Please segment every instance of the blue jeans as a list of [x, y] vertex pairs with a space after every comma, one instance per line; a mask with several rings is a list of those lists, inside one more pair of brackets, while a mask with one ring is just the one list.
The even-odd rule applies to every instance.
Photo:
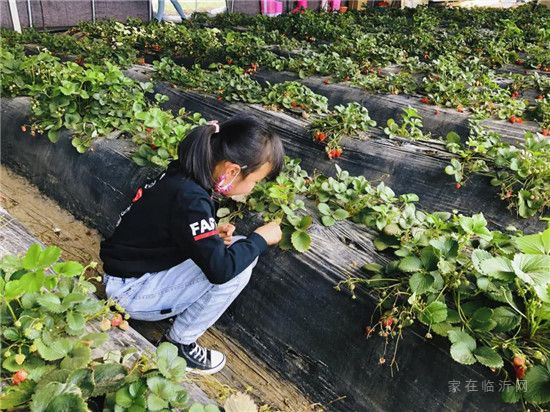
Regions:
[[[258, 256], [245, 270], [226, 283], [217, 285], [210, 283], [200, 268], [190, 259], [186, 260], [178, 265], [163, 271], [147, 273], [140, 277], [122, 278], [113, 275], [104, 274], [104, 281], [107, 297], [116, 301], [124, 308], [131, 318], [147, 321], [156, 321], [176, 316], [175, 320], [169, 332], [169, 337], [174, 341], [186, 344], [194, 343], [208, 328], [214, 324], [249, 282], [252, 271], [258, 260]], [[245, 237], [233, 235], [232, 242]]]
[[[163, 20], [165, 5], [165, 0], [159, 0], [157, 13], [155, 17], [158, 21], [162, 21]], [[183, 20], [186, 18], [185, 14], [178, 0], [170, 0], [176, 9], [176, 10]]]

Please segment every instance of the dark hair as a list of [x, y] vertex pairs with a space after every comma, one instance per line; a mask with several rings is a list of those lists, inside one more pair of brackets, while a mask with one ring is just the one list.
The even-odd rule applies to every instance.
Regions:
[[248, 166], [240, 171], [245, 177], [260, 168], [264, 163], [269, 162], [271, 166], [271, 172], [266, 176], [269, 180], [275, 178], [282, 170], [284, 163], [284, 150], [280, 137], [253, 115], [240, 114], [233, 117], [219, 125], [219, 132], [215, 133], [216, 125], [205, 125], [194, 128], [178, 146], [178, 159], [170, 165], [169, 172], [178, 171], [192, 178], [206, 189], [210, 189], [214, 186], [213, 175], [214, 166], [220, 161], [227, 160], [242, 166]]

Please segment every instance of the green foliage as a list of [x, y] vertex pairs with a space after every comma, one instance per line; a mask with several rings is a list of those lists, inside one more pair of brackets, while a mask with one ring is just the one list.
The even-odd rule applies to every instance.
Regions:
[[450, 133], [447, 137], [447, 149], [460, 157], [451, 160], [451, 164], [445, 168], [446, 174], [454, 175], [456, 182], [464, 182], [468, 174], [475, 173], [491, 176], [491, 184], [500, 188], [502, 199], [508, 201], [511, 207], [516, 208], [519, 216], [527, 218], [545, 210], [550, 204], [550, 140], [543, 136], [527, 132], [524, 137], [524, 143], [513, 145], [505, 141], [497, 134], [487, 130], [480, 126], [479, 122], [474, 120], [471, 124], [471, 133], [467, 141], [463, 143], [456, 134]]
[[384, 128], [384, 133], [391, 138], [397, 137], [408, 138], [414, 140], [429, 139], [431, 135], [422, 133], [423, 124], [421, 118], [416, 109], [415, 109], [410, 106], [403, 110], [402, 119], [402, 124], [398, 125], [392, 118], [388, 119], [386, 128]]
[[304, 112], [308, 113], [325, 114], [328, 110], [328, 101], [326, 97], [317, 94], [313, 92], [307, 87], [298, 82], [289, 81], [272, 85], [268, 83], [267, 89], [263, 101], [264, 104], [271, 108], [279, 109], [283, 108], [300, 114]]
[[[106, 352], [102, 358], [92, 359], [92, 349], [99, 348], [110, 338], [107, 332], [89, 332], [88, 326], [102, 318], [100, 329], [110, 329], [113, 302], [94, 299], [95, 286], [84, 275], [91, 268], [95, 268], [95, 262], [85, 266], [73, 261], [59, 262], [61, 250], [53, 245], [44, 249], [34, 243], [23, 256], [7, 255], [0, 260], [0, 290], [4, 298], [2, 308], [2, 368], [1, 377], [5, 381], [0, 398], [0, 409], [22, 407], [35, 411], [64, 410], [88, 412], [87, 400], [106, 394], [105, 408], [112, 410], [159, 410], [163, 408], [181, 408], [186, 411], [192, 407], [186, 391], [181, 384], [185, 377], [186, 364], [184, 359], [177, 356], [177, 348], [169, 343], [162, 343], [157, 349], [154, 360], [143, 354], [136, 358], [136, 348], [128, 348], [121, 352], [117, 350]], [[218, 411], [217, 407], [209, 405], [207, 411]]]
[[346, 105], [347, 106], [339, 105], [335, 106], [333, 110], [326, 115], [315, 119], [311, 122], [310, 129], [314, 139], [320, 140], [318, 136], [322, 133], [324, 134], [322, 141], [327, 145], [327, 151], [333, 150], [340, 146], [343, 136], [361, 138], [368, 129], [376, 126], [376, 122], [370, 118], [368, 111], [366, 108], [357, 103], [353, 102]]

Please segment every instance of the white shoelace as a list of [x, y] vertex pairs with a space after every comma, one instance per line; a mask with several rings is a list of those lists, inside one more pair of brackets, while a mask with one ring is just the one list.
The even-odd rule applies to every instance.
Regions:
[[196, 359], [201, 362], [205, 362], [207, 355], [207, 349], [202, 347], [197, 344], [196, 344], [194, 348], [190, 351], [190, 355], [194, 357]]

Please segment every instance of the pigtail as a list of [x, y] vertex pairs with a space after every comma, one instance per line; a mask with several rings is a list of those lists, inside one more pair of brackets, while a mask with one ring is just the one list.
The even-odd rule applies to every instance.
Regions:
[[177, 163], [172, 165], [172, 170], [177, 169], [187, 176], [191, 176], [202, 186], [207, 189], [211, 189], [213, 185], [212, 176], [212, 172], [214, 165], [214, 156], [212, 150], [212, 136], [217, 130], [216, 125], [211, 124], [197, 127], [191, 131], [183, 141], [178, 145], [178, 158]]
[[208, 124], [194, 128], [178, 146], [178, 160], [171, 162], [168, 168], [168, 174], [179, 173], [192, 178], [199, 184], [209, 191], [214, 186], [213, 175], [213, 169], [218, 162], [226, 160], [240, 165], [244, 176], [253, 172], [267, 162], [271, 165], [271, 170], [266, 179], [274, 179], [282, 170], [284, 163], [284, 148], [279, 136], [274, 133], [271, 128], [254, 116], [246, 114], [239, 114], [219, 125], [214, 120]]

